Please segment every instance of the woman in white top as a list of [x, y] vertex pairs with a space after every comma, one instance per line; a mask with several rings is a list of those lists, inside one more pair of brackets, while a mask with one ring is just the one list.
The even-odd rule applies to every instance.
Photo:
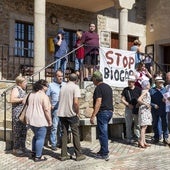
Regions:
[[139, 124], [141, 128], [141, 130], [140, 139], [138, 144], [139, 144], [138, 146], [143, 148], [147, 148], [146, 147], [150, 146], [150, 145], [146, 143], [145, 137], [145, 133], [148, 125], [152, 125], [152, 120], [151, 107], [150, 102], [151, 104], [151, 99], [149, 91], [150, 87], [150, 84], [148, 80], [144, 80], [141, 85], [143, 90], [142, 89], [142, 93], [141, 95], [138, 99], [138, 101], [140, 105], [138, 115], [139, 113], [138, 118]]
[[52, 125], [51, 112], [51, 105], [48, 96], [44, 93], [46, 92], [48, 88], [48, 84], [46, 80], [38, 80], [33, 86], [33, 92], [29, 95], [28, 102], [28, 107], [26, 113], [26, 119], [28, 126], [29, 124], [34, 134], [34, 136], [32, 140], [32, 153], [31, 158], [33, 158], [35, 162], [44, 161], [48, 159], [44, 157], [42, 157], [42, 152], [44, 144], [46, 134], [47, 130], [46, 126], [50, 126]]
[[142, 62], [140, 63], [139, 63], [135, 73], [136, 79], [135, 86], [137, 86], [141, 88], [141, 85], [142, 81], [146, 80], [149, 81], [152, 77], [152, 76], [149, 72], [145, 66], [146, 65]]

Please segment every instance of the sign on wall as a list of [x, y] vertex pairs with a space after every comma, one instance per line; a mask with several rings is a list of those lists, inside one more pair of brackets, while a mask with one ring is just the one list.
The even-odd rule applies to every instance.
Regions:
[[127, 85], [127, 80], [130, 74], [131, 75], [132, 75], [135, 69], [135, 52], [133, 51], [128, 51], [117, 49], [115, 49], [102, 47], [100, 49], [100, 71], [102, 72], [104, 80], [104, 82], [112, 86], [117, 87], [126, 87]]
[[111, 33], [106, 31], [101, 31], [100, 36], [100, 45], [101, 47], [105, 47], [110, 48], [111, 37]]

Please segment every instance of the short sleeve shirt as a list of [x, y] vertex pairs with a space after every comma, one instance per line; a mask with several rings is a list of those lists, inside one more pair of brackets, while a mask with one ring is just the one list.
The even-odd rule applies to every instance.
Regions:
[[97, 98], [102, 98], [102, 101], [99, 111], [110, 110], [114, 111], [113, 110], [113, 93], [111, 88], [108, 84], [102, 83], [98, 85], [95, 89], [93, 96], [93, 106], [94, 108]]
[[76, 83], [69, 81], [71, 82], [68, 82], [65, 86], [61, 88], [59, 99], [59, 105], [57, 115], [60, 117], [71, 117], [76, 116], [76, 114], [74, 110], [74, 98], [78, 98], [81, 97], [80, 90], [79, 86], [75, 84]]
[[141, 94], [142, 93], [142, 89], [136, 86], [134, 89], [132, 89], [128, 87], [124, 88], [121, 95], [125, 97], [125, 99], [129, 104], [136, 105], [137, 104], [137, 100]]

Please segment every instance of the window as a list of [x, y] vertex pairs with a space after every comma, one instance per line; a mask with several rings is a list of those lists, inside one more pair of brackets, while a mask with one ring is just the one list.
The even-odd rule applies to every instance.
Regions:
[[118, 33], [111, 33], [111, 48], [114, 48], [119, 49], [119, 37]]
[[24, 57], [33, 57], [34, 53], [33, 54], [34, 46], [34, 29], [33, 24], [29, 23], [22, 22], [20, 21], [16, 21], [15, 26], [15, 56]]
[[128, 35], [128, 50], [131, 50], [131, 46], [132, 47], [135, 40], [140, 38], [138, 37]]

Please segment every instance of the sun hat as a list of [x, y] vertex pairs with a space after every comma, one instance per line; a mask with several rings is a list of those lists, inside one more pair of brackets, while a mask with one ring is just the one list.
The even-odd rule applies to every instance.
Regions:
[[129, 78], [126, 80], [131, 81], [135, 82], [136, 81], [136, 77], [133, 75], [129, 75]]
[[162, 77], [158, 76], [155, 78], [155, 82], [160, 82], [164, 83], [165, 82]]

